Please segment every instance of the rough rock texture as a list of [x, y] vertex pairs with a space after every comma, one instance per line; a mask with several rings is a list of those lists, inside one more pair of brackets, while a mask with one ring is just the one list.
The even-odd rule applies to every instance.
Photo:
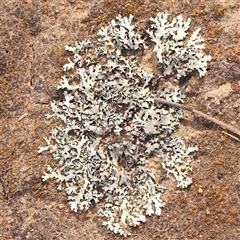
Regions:
[[[99, 1], [75, 0], [52, 1], [10, 0], [6, 3], [1, 0], [0, 9], [1, 30], [0, 35], [0, 82], [1, 86], [0, 123], [0, 207], [0, 239], [115, 239], [119, 238], [101, 226], [101, 222], [96, 216], [94, 207], [86, 213], [81, 214], [71, 212], [66, 202], [65, 193], [56, 191], [54, 184], [42, 183], [41, 175], [45, 169], [44, 165], [51, 163], [52, 159], [50, 154], [37, 155], [38, 146], [44, 145], [43, 139], [56, 124], [55, 120], [46, 120], [43, 115], [50, 112], [49, 101], [63, 97], [55, 90], [62, 75], [61, 68], [67, 56], [63, 46], [73, 43], [77, 39], [94, 38], [98, 30], [118, 14], [126, 15], [133, 14], [140, 29], [155, 14], [166, 9], [173, 15], [182, 14], [185, 19], [191, 17], [193, 29], [201, 25], [206, 42], [206, 53], [214, 57], [203, 80], [193, 74], [191, 78], [181, 79], [181, 90], [187, 97], [187, 104], [235, 126], [239, 128], [240, 124], [240, 43], [239, 5], [238, 1], [182, 1], [119, 1], [105, 0]], [[167, 186], [170, 191], [162, 196], [167, 203], [160, 217], [154, 217], [133, 231], [131, 239], [168, 239], [238, 239], [240, 234], [237, 225], [239, 221], [239, 199], [240, 195], [239, 168], [239, 142], [224, 134], [219, 127], [186, 113], [178, 134], [183, 135], [191, 145], [198, 145], [200, 151], [194, 154], [192, 179], [194, 183], [186, 190], [176, 190], [174, 183]], [[156, 69], [156, 59], [150, 57], [142, 60], [152, 69]], [[162, 171], [156, 167], [157, 159], [153, 159], [151, 166], [154, 171]], [[225, 94], [217, 96], [215, 89], [221, 89]], [[205, 98], [212, 92], [216, 95], [213, 98]], [[164, 181], [163, 173], [159, 181]]]

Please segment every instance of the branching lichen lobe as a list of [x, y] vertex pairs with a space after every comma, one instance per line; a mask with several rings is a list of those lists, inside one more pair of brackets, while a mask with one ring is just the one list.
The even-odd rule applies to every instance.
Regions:
[[[58, 102], [52, 100], [51, 107], [54, 114], [46, 116], [60, 118], [65, 126], [53, 128], [50, 138], [45, 138], [47, 146], [39, 148], [39, 152], [49, 150], [53, 153], [54, 163], [47, 167], [47, 171], [43, 176], [43, 180], [54, 179], [58, 182], [58, 190], [65, 189], [67, 193], [70, 206], [73, 211], [89, 209], [93, 203], [105, 199], [105, 204], [98, 210], [98, 215], [104, 219], [103, 225], [114, 232], [126, 236], [130, 235], [132, 226], [137, 226], [146, 220], [146, 215], [161, 215], [161, 209], [166, 204], [161, 201], [161, 196], [165, 189], [156, 182], [154, 174], [148, 170], [148, 163], [153, 155], [159, 158], [159, 163], [169, 176], [174, 176], [178, 187], [186, 188], [193, 182], [189, 174], [191, 167], [190, 153], [197, 150], [197, 147], [185, 147], [184, 138], [175, 136], [174, 132], [183, 116], [182, 110], [154, 102], [157, 96], [175, 102], [183, 102], [185, 96], [180, 91], [178, 86], [172, 89], [168, 88], [153, 87], [152, 81], [164, 81], [166, 76], [172, 75], [177, 80], [195, 70], [202, 76], [206, 73], [207, 62], [211, 56], [205, 56], [202, 51], [204, 47], [203, 39], [198, 36], [200, 28], [193, 32], [186, 41], [190, 20], [184, 21], [180, 15], [169, 22], [168, 17], [169, 13], [165, 11], [150, 19], [153, 23], [146, 32], [144, 37], [140, 34], [137, 27], [133, 22], [133, 16], [126, 17], [118, 16], [106, 26], [101, 28], [98, 33], [99, 39], [94, 45], [90, 40], [76, 41], [74, 46], [66, 46], [65, 49], [74, 55], [63, 67], [64, 71], [71, 73], [62, 76], [58, 89], [63, 90], [63, 100]], [[163, 75], [159, 76], [155, 73], [149, 73], [138, 62], [134, 53], [147, 48], [146, 41], [152, 41]], [[133, 54], [127, 56], [122, 53], [127, 50]]]

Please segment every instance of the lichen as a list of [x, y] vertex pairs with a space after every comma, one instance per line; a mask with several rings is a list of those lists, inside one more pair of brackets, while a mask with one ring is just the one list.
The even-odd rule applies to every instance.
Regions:
[[[152, 18], [153, 24], [142, 36], [133, 21], [133, 16], [125, 17], [119, 16], [110, 22], [108, 26], [101, 28], [98, 33], [99, 38], [97, 42], [93, 43], [89, 40], [77, 41], [74, 45], [64, 47], [73, 55], [63, 67], [66, 74], [61, 78], [58, 89], [63, 91], [63, 100], [50, 102], [53, 114], [46, 116], [59, 118], [64, 122], [63, 126], [54, 128], [49, 138], [45, 138], [47, 145], [39, 148], [39, 153], [48, 149], [53, 155], [54, 161], [43, 175], [43, 181], [50, 179], [55, 179], [59, 190], [65, 189], [71, 209], [75, 211], [88, 210], [92, 205], [104, 198], [105, 204], [98, 210], [98, 215], [103, 218], [103, 225], [114, 232], [126, 236], [131, 235], [131, 227], [146, 221], [146, 216], [155, 214], [159, 216], [165, 204], [160, 198], [166, 188], [156, 182], [154, 174], [148, 168], [148, 163], [154, 155], [158, 157], [160, 166], [166, 170], [168, 176], [174, 175], [178, 187], [186, 188], [193, 182], [189, 175], [191, 159], [189, 155], [192, 151], [196, 151], [197, 147], [185, 147], [184, 137], [178, 137], [174, 134], [183, 116], [182, 110], [156, 103], [155, 98], [159, 96], [174, 102], [183, 102], [185, 95], [181, 93], [179, 87], [169, 88], [159, 87], [168, 75], [174, 76], [177, 80], [195, 70], [202, 76], [206, 73], [207, 62], [211, 58], [203, 54], [203, 39], [198, 36], [200, 29], [195, 30], [186, 42], [190, 20], [184, 21], [181, 16], [174, 18], [172, 22], [168, 21], [168, 12], [166, 11]], [[148, 73], [138, 61], [136, 53], [145, 49], [153, 44], [163, 75], [159, 76], [155, 73]], [[131, 54], [125, 54], [129, 49]]]
[[149, 19], [155, 24], [152, 24], [150, 29], [148, 32], [152, 40], [155, 44], [154, 51], [156, 52], [158, 60], [163, 65], [164, 71], [165, 76], [172, 74], [176, 72], [177, 74], [177, 79], [187, 75], [194, 70], [198, 70], [200, 77], [204, 76], [206, 72], [207, 62], [211, 60], [211, 56], [205, 56], [202, 50], [204, 48], [203, 39], [198, 36], [201, 28], [199, 27], [194, 31], [184, 46], [190, 25], [190, 18], [185, 22], [180, 14], [169, 23], [168, 18], [169, 13], [166, 10], [164, 13], [160, 13], [154, 18]]

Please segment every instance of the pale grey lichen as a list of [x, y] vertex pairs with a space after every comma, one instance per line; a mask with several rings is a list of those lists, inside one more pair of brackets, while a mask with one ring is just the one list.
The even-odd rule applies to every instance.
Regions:
[[170, 22], [168, 20], [169, 13], [167, 11], [158, 13], [156, 17], [150, 19], [153, 23], [148, 31], [147, 31], [155, 45], [154, 50], [156, 52], [159, 62], [162, 66], [164, 70], [164, 76], [171, 75], [169, 74], [177, 73], [177, 79], [187, 75], [194, 70], [198, 70], [200, 77], [205, 75], [207, 66], [207, 62], [211, 60], [211, 56], [205, 56], [202, 50], [205, 45], [202, 38], [198, 36], [201, 28], [199, 27], [193, 32], [189, 39], [186, 39], [190, 25], [190, 19], [184, 21], [182, 16], [180, 15], [175, 18]]
[[[198, 37], [199, 29], [194, 32], [184, 46], [185, 39], [189, 28], [190, 20], [184, 21], [181, 15], [168, 22], [168, 12], [164, 12], [151, 19], [153, 23], [147, 31], [149, 38], [145, 40], [138, 31], [137, 26], [132, 23], [133, 16], [125, 17], [119, 16], [98, 32], [99, 38], [96, 44], [88, 40], [77, 42], [72, 46], [64, 47], [74, 55], [63, 67], [65, 72], [69, 71], [73, 74], [64, 75], [61, 79], [58, 87], [63, 93], [63, 100], [50, 102], [53, 114], [46, 117], [54, 117], [62, 119], [63, 125], [55, 128], [51, 133], [50, 138], [45, 138], [47, 146], [39, 148], [39, 152], [49, 150], [53, 154], [54, 162], [43, 175], [43, 181], [50, 179], [55, 179], [59, 190], [66, 189], [70, 206], [73, 211], [88, 210], [92, 204], [104, 199], [105, 203], [99, 208], [98, 215], [104, 219], [103, 224], [109, 229], [124, 236], [131, 235], [131, 226], [135, 227], [146, 221], [146, 215], [160, 215], [165, 203], [161, 200], [161, 196], [165, 189], [155, 180], [155, 176], [150, 170], [148, 163], [154, 155], [159, 158], [159, 164], [166, 172], [168, 176], [174, 175], [178, 187], [185, 188], [193, 182], [189, 175], [191, 159], [189, 155], [192, 151], [196, 151], [197, 147], [185, 147], [184, 138], [175, 136], [176, 128], [183, 117], [182, 110], [156, 103], [154, 98], [161, 97], [176, 102], [183, 102], [184, 96], [177, 85], [174, 89], [160, 87], [166, 75], [176, 75], [177, 79], [194, 70], [198, 70], [201, 77], [205, 74], [209, 55], [204, 57], [202, 39]], [[155, 45], [154, 49], [160, 64], [163, 68], [163, 76], [158, 76], [154, 73], [149, 73], [138, 63], [137, 58], [133, 53], [146, 48], [146, 41], [152, 41]], [[129, 50], [133, 51], [131, 56], [123, 53]]]

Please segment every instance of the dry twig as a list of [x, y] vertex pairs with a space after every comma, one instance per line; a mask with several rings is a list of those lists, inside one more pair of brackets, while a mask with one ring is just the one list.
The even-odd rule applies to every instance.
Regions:
[[212, 122], [220, 126], [224, 129], [226, 129], [239, 136], [240, 136], [240, 130], [239, 130], [231, 125], [227, 124], [212, 117], [200, 111], [199, 111], [192, 107], [170, 101], [160, 98], [155, 98], [155, 102], [157, 103], [166, 104], [175, 107], [183, 109], [191, 112]]

